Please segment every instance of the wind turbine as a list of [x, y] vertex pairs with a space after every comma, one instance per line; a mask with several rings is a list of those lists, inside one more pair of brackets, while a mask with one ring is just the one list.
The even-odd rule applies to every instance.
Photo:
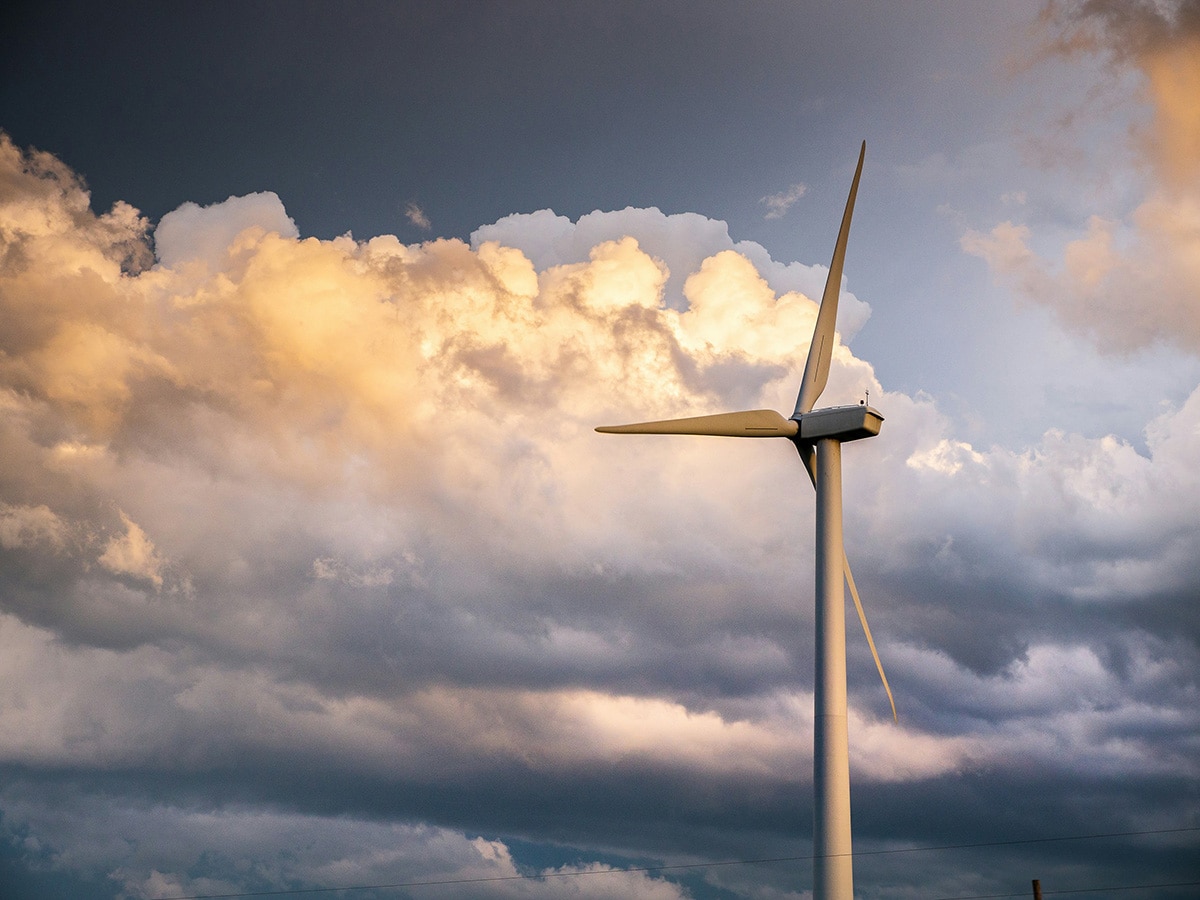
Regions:
[[875, 646], [844, 550], [841, 477], [841, 444], [877, 435], [884, 418], [867, 404], [813, 409], [828, 380], [845, 250], [865, 153], [863, 142], [835, 247], [794, 412], [788, 419], [774, 410], [764, 409], [596, 428], [597, 432], [629, 434], [669, 434], [790, 439], [795, 445], [816, 491], [815, 641], [814, 736], [814, 900], [853, 900], [846, 673], [844, 580], [850, 592], [895, 718], [894, 700]]

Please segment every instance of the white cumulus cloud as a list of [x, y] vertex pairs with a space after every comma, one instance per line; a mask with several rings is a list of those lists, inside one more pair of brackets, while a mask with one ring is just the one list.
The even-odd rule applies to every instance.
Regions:
[[[82, 186], [53, 159], [24, 154], [4, 143], [0, 235], [21, 249], [0, 262], [0, 344], [0, 442], [6, 462], [0, 493], [0, 761], [31, 771], [121, 772], [124, 779], [197, 776], [217, 796], [259, 789], [274, 802], [408, 821], [480, 816], [520, 833], [508, 790], [576, 819], [600, 845], [628, 850], [669, 820], [667, 798], [698, 816], [713, 794], [732, 798], [729, 815], [769, 819], [807, 777], [810, 669], [812, 492], [788, 443], [597, 436], [595, 424], [793, 404], [825, 270], [776, 260], [707, 218], [631, 209], [568, 220], [547, 211], [504, 219], [462, 240], [301, 239], [275, 195], [261, 194], [166, 216], [155, 234], [158, 265], [129, 265], [149, 244], [146, 222], [126, 209], [95, 217]], [[1148, 424], [1144, 453], [1116, 438], [1049, 432], [1031, 448], [975, 447], [954, 433], [932, 399], [892, 391], [839, 339], [824, 402], [855, 402], [867, 390], [887, 417], [884, 435], [846, 448], [847, 541], [885, 663], [891, 668], [902, 725], [893, 727], [861, 638], [850, 639], [856, 779], [898, 790], [971, 771], [1018, 773], [1046, 760], [1020, 751], [1039, 728], [1098, 771], [1163, 773], [1185, 750], [1196, 718], [1187, 613], [1196, 582], [1200, 392]], [[104, 820], [124, 841], [103, 858], [127, 892], [230, 890], [237, 865], [199, 873], [197, 851], [138, 853], [137, 825]], [[503, 842], [466, 843], [464, 824], [440, 873], [511, 871]], [[680, 895], [679, 885], [641, 875], [580, 877], [578, 891]], [[81, 851], [84, 838], [16, 791], [5, 811]], [[361, 857], [331, 850], [320, 883], [413, 870], [411, 859], [374, 870]], [[1167, 736], [1133, 743], [1108, 724], [1113, 712]], [[862, 324], [867, 305], [846, 297], [845, 328]], [[1004, 247], [1020, 258], [1019, 232]]]

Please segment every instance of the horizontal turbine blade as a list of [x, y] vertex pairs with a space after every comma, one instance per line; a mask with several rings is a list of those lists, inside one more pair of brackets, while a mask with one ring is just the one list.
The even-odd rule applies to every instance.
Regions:
[[744, 437], [794, 437], [798, 432], [798, 423], [785, 417], [773, 410], [763, 409], [623, 425], [596, 427], [595, 431], [603, 433], [636, 434], [669, 434]]

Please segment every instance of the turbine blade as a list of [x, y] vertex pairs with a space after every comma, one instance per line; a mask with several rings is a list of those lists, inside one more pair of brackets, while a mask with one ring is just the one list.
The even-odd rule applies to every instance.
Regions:
[[813, 444], [809, 443], [796, 442], [796, 446], [814, 488], [815, 490], [817, 481], [816, 468], [815, 448]]
[[834, 339], [838, 301], [845, 253], [855, 200], [865, 155], [865, 144], [864, 140], [851, 187], [822, 298], [794, 414], [798, 415], [811, 411], [827, 383]]
[[[854, 602], [857, 613], [892, 710], [894, 719], [898, 724], [898, 719], [893, 695], [874, 642], [849, 564], [848, 556], [843, 551], [843, 564], [844, 576]], [[814, 487], [816, 486], [816, 468], [815, 449], [812, 444], [797, 442], [796, 446]]]
[[596, 427], [595, 431], [603, 433], [638, 434], [670, 434], [745, 437], [792, 437], [798, 433], [798, 423], [784, 417], [776, 411], [764, 409], [623, 425]]
[[870, 630], [864, 610], [856, 587], [847, 556], [843, 554], [843, 562], [844, 574], [852, 597], [879, 675], [888, 697], [893, 714], [894, 721], [899, 723], [893, 696]]

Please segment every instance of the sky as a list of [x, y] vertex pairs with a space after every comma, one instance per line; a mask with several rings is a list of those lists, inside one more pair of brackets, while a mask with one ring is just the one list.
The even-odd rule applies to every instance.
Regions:
[[15, 4], [0, 14], [0, 890], [5, 897], [140, 900], [269, 892], [362, 898], [810, 898], [812, 871], [813, 499], [801, 465], [786, 442], [596, 435], [594, 425], [751, 408], [792, 409], [859, 143], [868, 145], [847, 257], [827, 405], [869, 399], [886, 419], [880, 436], [844, 450], [847, 549], [896, 702], [896, 723], [851, 609], [847, 626], [855, 886], [862, 900], [1031, 895], [1030, 881], [1080, 897], [1193, 897], [1200, 868], [1200, 67], [1200, 2], [938, 2]]

